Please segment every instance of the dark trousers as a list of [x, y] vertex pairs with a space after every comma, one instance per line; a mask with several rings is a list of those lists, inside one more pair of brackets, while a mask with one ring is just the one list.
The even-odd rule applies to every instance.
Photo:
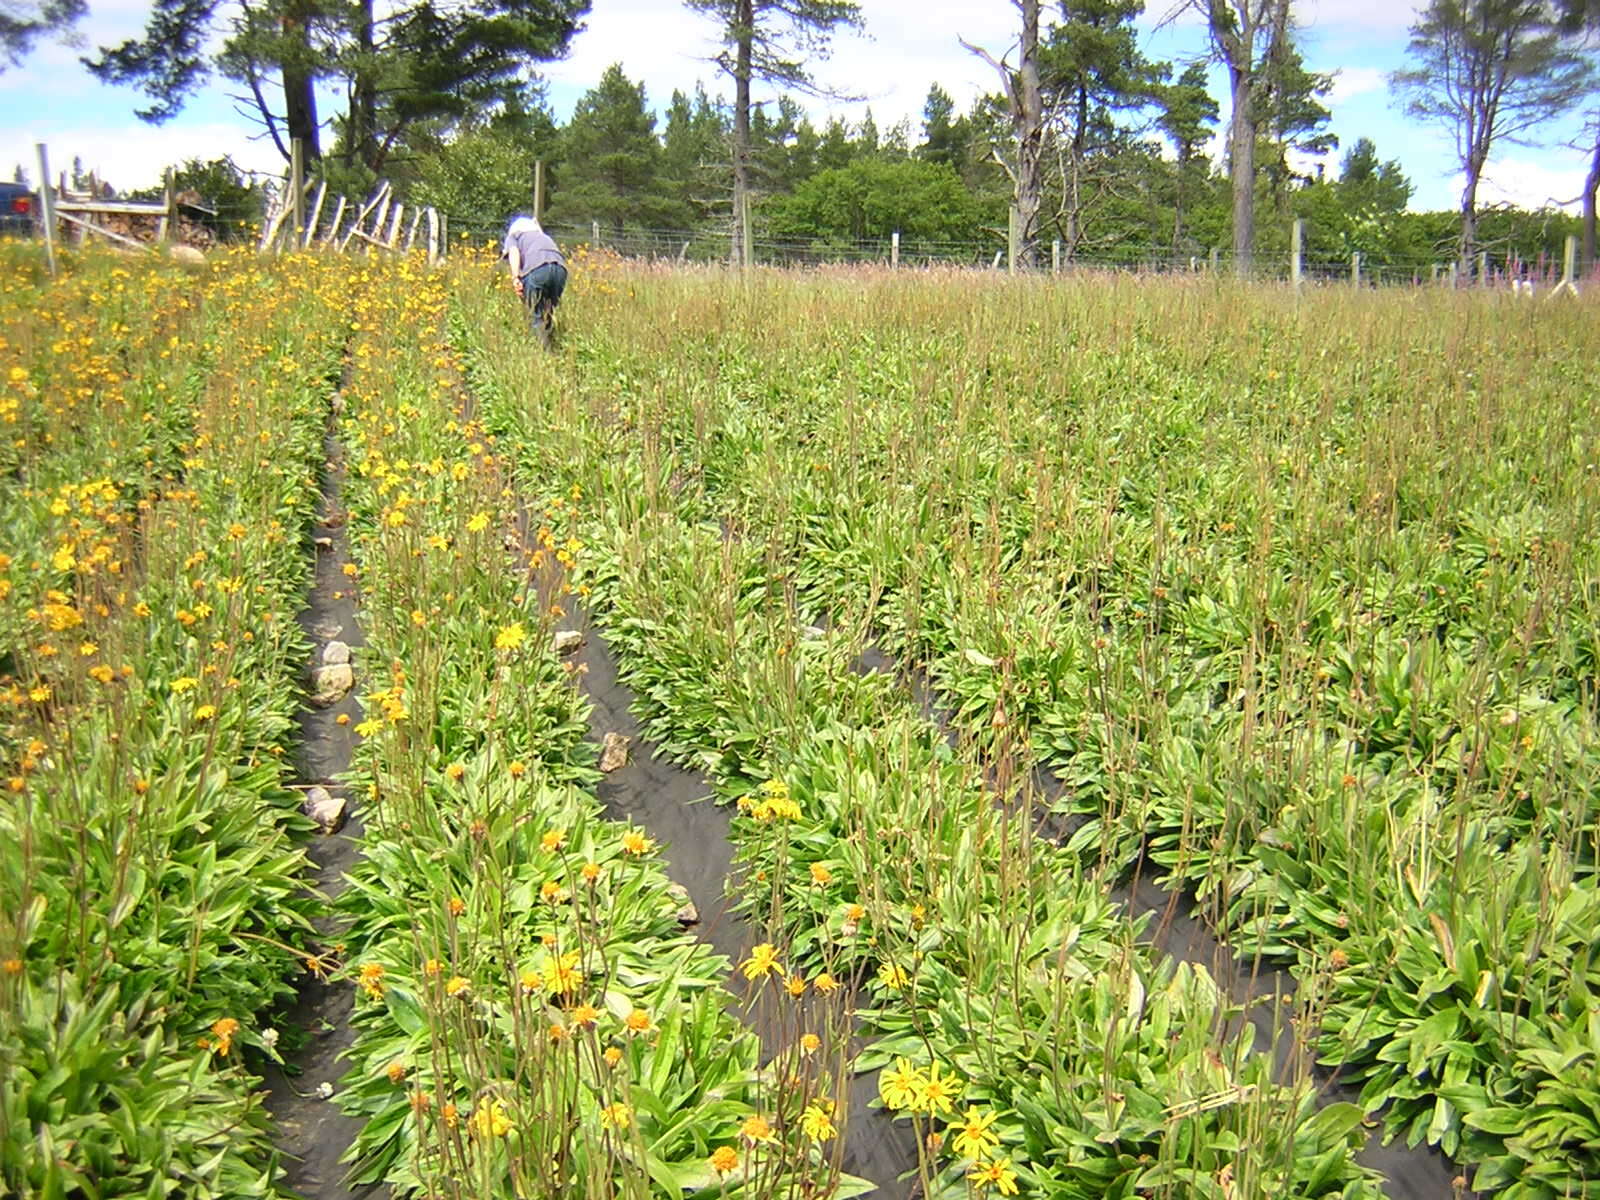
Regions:
[[559, 304], [567, 281], [567, 270], [563, 264], [553, 262], [543, 264], [534, 268], [523, 276], [524, 299], [530, 306], [534, 305], [541, 296], [548, 298], [553, 306]]

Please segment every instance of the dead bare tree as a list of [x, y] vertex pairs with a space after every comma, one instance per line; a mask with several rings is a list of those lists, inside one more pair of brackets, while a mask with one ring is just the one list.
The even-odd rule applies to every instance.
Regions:
[[1035, 263], [1041, 201], [1045, 116], [1039, 66], [1039, 0], [1011, 0], [1021, 16], [1021, 30], [1017, 46], [1018, 64], [1015, 69], [1008, 65], [1009, 51], [998, 59], [991, 53], [960, 38], [962, 46], [988, 63], [999, 75], [1012, 124], [1013, 145], [1011, 159], [995, 150], [994, 158], [1011, 179], [1017, 217], [1018, 267], [1031, 268]]

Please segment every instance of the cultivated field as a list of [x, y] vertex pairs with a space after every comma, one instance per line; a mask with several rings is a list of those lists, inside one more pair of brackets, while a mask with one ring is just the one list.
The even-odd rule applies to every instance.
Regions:
[[[193, 274], [119, 258], [79, 258], [55, 284], [10, 253], [0, 303], [0, 420], [6, 421], [0, 727], [0, 1190], [24, 1195], [349, 1196], [340, 1174], [434, 1197], [852, 1196], [1263, 1197], [1600, 1194], [1600, 907], [1596, 862], [1600, 330], [1592, 304], [1473, 294], [1248, 288], [1206, 279], [1001, 280], [967, 273], [663, 273], [578, 253], [555, 352], [541, 353], [492, 258], [468, 253], [440, 272], [412, 260], [222, 257]], [[311, 801], [314, 785], [349, 803], [346, 829]]]

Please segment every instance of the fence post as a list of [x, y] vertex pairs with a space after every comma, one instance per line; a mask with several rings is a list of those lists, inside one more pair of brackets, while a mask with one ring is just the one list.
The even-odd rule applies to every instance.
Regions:
[[347, 205], [347, 199], [342, 193], [338, 198], [333, 217], [323, 241], [323, 246], [329, 246], [334, 243], [340, 230]]
[[750, 210], [750, 194], [748, 189], [742, 193], [742, 215], [741, 226], [742, 246], [741, 251], [742, 265], [746, 270], [754, 265], [753, 252], [753, 233]]
[[1561, 280], [1549, 294], [1551, 298], [1566, 291], [1574, 296], [1578, 295], [1576, 281], [1577, 259], [1577, 237], [1569, 234], [1565, 240], [1563, 262], [1563, 275]]
[[1459, 274], [1459, 265], [1457, 261], [1452, 260], [1448, 269], [1448, 281], [1449, 287], [1453, 290], [1458, 286]]
[[1217, 273], [1219, 268], [1219, 247], [1213, 246], [1210, 250], [1209, 258], [1210, 270], [1213, 274]]
[[897, 269], [899, 265], [900, 249], [900, 232], [897, 230], [892, 232], [891, 241], [891, 249], [890, 253], [891, 261], [891, 267]]
[[319, 182], [311, 212], [301, 239], [301, 248], [308, 248], [312, 245], [318, 227], [320, 223], [322, 210], [325, 202], [327, 187], [326, 178]]
[[304, 149], [302, 140], [294, 137], [291, 141], [290, 179], [289, 184], [293, 224], [289, 240], [292, 245], [297, 245], [302, 235], [305, 221], [304, 175]]
[[1020, 250], [1020, 215], [1016, 206], [1012, 205], [1008, 210], [1007, 257], [1007, 266], [1008, 272], [1014, 274], [1017, 269], [1017, 262]]
[[1290, 265], [1291, 283], [1297, 289], [1301, 286], [1303, 275], [1304, 219], [1296, 219], [1293, 223], [1291, 233], [1291, 260]]
[[54, 247], [55, 221], [55, 209], [50, 177], [47, 148], [45, 143], [36, 144], [40, 173], [40, 192], [44, 235], [49, 273], [53, 278], [56, 274], [57, 268]]
[[164, 244], [174, 238], [176, 227], [176, 205], [173, 168], [169, 167], [164, 172], [163, 198], [164, 202], [164, 213], [158, 221], [157, 241]]
[[1489, 256], [1487, 251], [1480, 251], [1478, 258], [1478, 283], [1481, 288], [1489, 284]]
[[533, 203], [533, 218], [537, 221], [542, 220], [542, 211], [544, 195], [544, 171], [542, 159], [536, 159], [534, 166]]
[[1058, 238], [1052, 240], [1052, 274], [1060, 274], [1061, 256], [1061, 240]]
[[1352, 253], [1351, 260], [1351, 282], [1353, 286], [1359, 286], [1361, 282], [1361, 256], [1359, 251]]

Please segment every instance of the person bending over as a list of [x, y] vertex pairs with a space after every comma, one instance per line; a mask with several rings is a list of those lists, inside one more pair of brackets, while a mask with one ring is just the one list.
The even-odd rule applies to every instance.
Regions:
[[567, 281], [567, 271], [563, 256], [553, 239], [545, 233], [536, 218], [519, 214], [509, 225], [504, 243], [504, 251], [508, 260], [514, 288], [521, 299], [536, 313], [540, 298], [548, 299], [551, 309], [558, 305]]

